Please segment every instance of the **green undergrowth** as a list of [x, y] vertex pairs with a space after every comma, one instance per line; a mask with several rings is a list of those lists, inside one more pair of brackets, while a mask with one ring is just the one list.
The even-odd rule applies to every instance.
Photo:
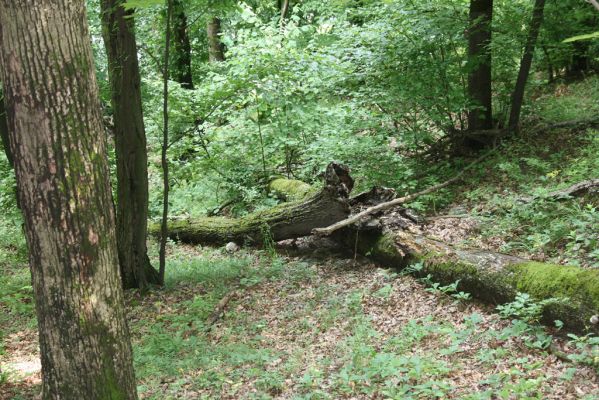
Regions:
[[[599, 77], [592, 77], [584, 81], [572, 85], [546, 88], [533, 102], [530, 111], [535, 117], [529, 117], [519, 136], [506, 140], [484, 160], [470, 170], [462, 183], [434, 193], [418, 200], [415, 205], [429, 213], [436, 214], [470, 214], [479, 220], [479, 234], [485, 239], [500, 244], [498, 249], [503, 252], [534, 256], [538, 260], [589, 267], [599, 267], [599, 239], [596, 228], [599, 224], [599, 194], [557, 199], [548, 196], [551, 192], [566, 188], [581, 181], [599, 178], [599, 129], [543, 129], [547, 124], [596, 117], [599, 109]], [[448, 165], [434, 168], [429, 178], [439, 182], [456, 174], [467, 162], [452, 162]], [[521, 201], [527, 197], [533, 197], [533, 201]]]
[[22, 222], [18, 215], [5, 215], [0, 218], [0, 254], [0, 310], [0, 327], [1, 325], [0, 337], [18, 331], [23, 326], [35, 326], [34, 307], [32, 296], [31, 277], [27, 262], [27, 249], [21, 226]]

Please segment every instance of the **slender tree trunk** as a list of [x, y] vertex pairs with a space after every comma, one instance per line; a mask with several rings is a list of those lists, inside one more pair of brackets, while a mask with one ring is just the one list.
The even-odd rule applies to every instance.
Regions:
[[279, 2], [280, 4], [281, 15], [280, 16], [280, 23], [281, 27], [283, 27], [285, 22], [286, 17], [288, 13], [290, 5], [290, 0], [283, 0]]
[[469, 47], [468, 53], [470, 65], [470, 70], [468, 78], [468, 90], [470, 98], [476, 103], [477, 108], [468, 112], [468, 125], [470, 130], [480, 130], [491, 129], [493, 125], [492, 116], [492, 56], [490, 47], [492, 36], [492, 32], [491, 28], [493, 7], [493, 0], [470, 0], [470, 15], [469, 17], [470, 25], [468, 33]]
[[224, 45], [220, 39], [221, 29], [221, 20], [216, 17], [211, 19], [208, 23], [207, 28], [207, 33], [209, 45], [209, 62], [219, 62], [225, 60], [224, 49]]
[[137, 399], [132, 362], [132, 355], [119, 274], [115, 226], [106, 153], [106, 146], [84, 2], [80, 0], [0, 0], [0, 66], [5, 90], [9, 133], [25, 226], [39, 330], [43, 399]]
[[124, 288], [145, 288], [149, 283], [158, 284], [158, 273], [151, 265], [147, 255], [148, 181], [146, 140], [141, 98], [141, 85], [132, 12], [125, 11], [122, 0], [101, 0], [104, 39], [109, 67], [116, 148], [117, 170], [117, 203], [116, 212], [118, 249], [122, 281]]
[[181, 0], [173, 0], [173, 54], [174, 52], [172, 71], [174, 80], [180, 83], [183, 88], [188, 89], [194, 89], [192, 74], [191, 63], [191, 47], [187, 27], [187, 17]]
[[168, 84], [169, 78], [169, 61], [171, 41], [171, 22], [173, 10], [173, 0], [166, 0], [167, 11], [166, 22], [165, 45], [165, 50], [163, 64], [163, 139], [161, 156], [161, 160], [163, 172], [163, 209], [161, 225], [160, 247], [159, 252], [159, 282], [163, 285], [165, 280], [166, 258], [166, 243], [168, 235], [168, 230], [169, 190], [170, 190], [168, 160], [167, 156], [169, 132], [168, 98], [169, 94]]
[[510, 116], [508, 126], [510, 131], [517, 132], [518, 130], [525, 89], [532, 63], [535, 47], [544, 15], [545, 0], [535, 0], [534, 8], [530, 25], [529, 32], [524, 51], [517, 80], [514, 91], [512, 95], [511, 108]]
[[6, 111], [4, 103], [4, 99], [0, 94], [0, 136], [5, 153], [7, 159], [11, 167], [14, 168], [14, 163], [12, 153], [10, 148], [8, 128], [7, 121]]

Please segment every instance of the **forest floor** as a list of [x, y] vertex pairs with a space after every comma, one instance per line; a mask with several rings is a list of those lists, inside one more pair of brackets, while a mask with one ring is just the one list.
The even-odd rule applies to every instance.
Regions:
[[[171, 245], [169, 279], [165, 289], [152, 291], [144, 297], [135, 292], [128, 292], [129, 317], [140, 396], [147, 399], [269, 399], [402, 399], [449, 398], [472, 399], [596, 399], [599, 395], [599, 380], [594, 370], [572, 362], [564, 362], [548, 352], [535, 348], [535, 341], [549, 334], [517, 321], [502, 319], [489, 308], [471, 301], [462, 301], [413, 279], [376, 266], [365, 260], [343, 257], [308, 258], [242, 251], [231, 256], [220, 250]], [[3, 377], [0, 399], [33, 399], [38, 397], [40, 378], [36, 332], [30, 316], [15, 320], [5, 335], [1, 362]], [[220, 300], [235, 290], [223, 314], [208, 331], [207, 322]], [[575, 344], [554, 338], [556, 345], [566, 352], [576, 354]], [[320, 253], [330, 254], [328, 248]]]
[[[170, 243], [166, 287], [143, 296], [134, 291], [126, 293], [139, 393], [145, 399], [415, 399], [449, 398], [472, 399], [599, 399], [598, 349], [589, 345], [597, 338], [575, 336], [519, 320], [504, 318], [493, 308], [469, 300], [467, 294], [378, 267], [364, 259], [338, 253], [324, 244], [300, 255], [286, 247], [275, 252], [242, 250], [231, 255], [220, 249], [184, 246]], [[543, 130], [544, 124], [598, 115], [599, 79], [595, 78], [541, 95], [534, 101], [535, 113], [545, 120], [531, 120], [522, 135], [499, 146], [496, 152], [469, 173], [462, 185], [456, 185], [410, 205], [428, 212], [425, 234], [458, 245], [485, 248], [540, 260], [598, 268], [599, 262], [596, 227], [599, 223], [599, 198], [586, 196], [559, 202], [544, 198], [544, 194], [599, 175], [599, 130]], [[4, 214], [0, 218], [0, 399], [37, 399], [40, 391], [40, 366], [32, 292], [20, 217]], [[456, 171], [442, 163], [427, 176], [435, 183], [452, 176]], [[222, 315], [211, 327], [208, 323], [216, 306], [225, 296], [231, 298]], [[537, 195], [537, 200], [526, 204], [516, 200], [523, 195]]]

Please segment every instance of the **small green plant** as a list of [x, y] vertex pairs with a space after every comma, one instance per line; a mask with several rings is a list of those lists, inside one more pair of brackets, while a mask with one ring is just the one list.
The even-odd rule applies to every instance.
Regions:
[[599, 337], [591, 334], [582, 336], [578, 336], [574, 334], [568, 334], [567, 336], [571, 339], [570, 342], [577, 349], [577, 353], [568, 355], [571, 360], [594, 367], [599, 373]]
[[418, 275], [424, 268], [424, 263], [420, 261], [421, 262], [414, 263], [408, 266], [402, 270], [400, 274], [403, 276], [410, 275]]
[[[538, 349], [547, 349], [552, 343], [553, 337], [547, 333], [541, 325], [539, 325], [539, 321], [546, 306], [563, 300], [552, 298], [540, 301], [536, 301], [525, 293], [518, 293], [515, 300], [513, 302], [497, 306], [498, 313], [504, 318], [514, 318], [511, 325], [503, 330], [500, 335], [502, 338], [515, 337], [521, 339], [527, 347]], [[560, 327], [560, 321], [556, 321], [556, 326]]]
[[538, 323], [546, 306], [559, 302], [565, 301], [565, 299], [550, 298], [539, 301], [534, 300], [529, 294], [518, 292], [514, 301], [512, 302], [497, 306], [497, 310], [503, 318], [515, 318], [526, 322], [530, 324], [533, 323]]
[[270, 228], [265, 222], [261, 227], [261, 234], [262, 236], [264, 249], [268, 255], [272, 258], [276, 258], [277, 256], [274, 239]]
[[460, 292], [454, 293], [453, 292], [452, 297], [461, 302], [465, 302], [471, 300], [472, 298], [471, 294], [461, 291]]
[[393, 290], [393, 286], [389, 285], [385, 285], [372, 294], [376, 297], [378, 297], [384, 299], [388, 299], [391, 294]]

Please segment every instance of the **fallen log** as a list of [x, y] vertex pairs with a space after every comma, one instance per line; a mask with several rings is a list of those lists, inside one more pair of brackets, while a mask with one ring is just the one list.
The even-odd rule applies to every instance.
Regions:
[[599, 271], [592, 269], [535, 262], [517, 257], [479, 249], [463, 249], [417, 234], [404, 231], [393, 231], [387, 230], [362, 232], [345, 228], [333, 236], [379, 264], [401, 270], [411, 268], [412, 273], [421, 277], [430, 275], [432, 280], [446, 285], [459, 281], [458, 290], [470, 293], [473, 297], [491, 304], [501, 304], [513, 301], [518, 292], [528, 293], [537, 301], [553, 298], [568, 300], [553, 302], [546, 306], [543, 312], [543, 322], [551, 326], [556, 319], [562, 321], [567, 329], [579, 332], [591, 331], [599, 334], [599, 325], [591, 322], [599, 312]]
[[521, 197], [517, 200], [523, 203], [528, 203], [533, 201], [538, 198], [547, 198], [559, 200], [560, 199], [566, 199], [570, 197], [583, 195], [588, 193], [599, 192], [599, 178], [595, 179], [592, 179], [576, 183], [564, 189], [551, 192], [543, 196], [527, 196]]
[[[392, 200], [394, 193], [391, 189], [377, 188], [350, 199], [348, 187], [352, 182], [347, 167], [330, 164], [325, 175], [326, 182], [322, 190], [304, 199], [288, 203], [238, 219], [207, 218], [169, 222], [169, 237], [189, 243], [223, 244], [229, 241], [245, 242], [261, 242], [266, 230], [277, 241], [309, 235], [314, 228], [325, 227], [340, 221], [344, 222], [342, 229], [334, 229], [331, 237], [383, 266], [402, 270], [408, 268], [417, 276], [430, 276], [433, 281], [448, 285], [459, 280], [458, 290], [470, 293], [474, 297], [491, 304], [500, 304], [512, 301], [518, 292], [529, 293], [534, 299], [567, 298], [569, 300], [550, 303], [545, 309], [543, 321], [549, 325], [555, 320], [562, 320], [567, 330], [580, 332], [589, 331], [599, 333], [599, 325], [589, 322], [599, 314], [599, 270], [534, 262], [521, 258], [480, 249], [463, 249], [419, 234], [418, 224], [408, 215]], [[360, 218], [352, 218], [352, 222], [346, 224], [351, 204]], [[149, 231], [155, 234], [160, 228], [153, 224]], [[368, 213], [360, 214], [359, 210], [367, 206]], [[391, 201], [396, 208], [388, 206]], [[438, 186], [447, 186], [447, 182]]]
[[[348, 202], [349, 193], [353, 181], [349, 175], [349, 168], [341, 164], [331, 163], [326, 169], [324, 187], [319, 191], [308, 193], [306, 198], [281, 204], [266, 210], [253, 213], [240, 218], [209, 217], [179, 220], [172, 220], [168, 222], [168, 238], [194, 244], [214, 244], [221, 245], [231, 241], [239, 243], [261, 243], [268, 236], [275, 241], [290, 239], [309, 235], [314, 228], [325, 227], [345, 218], [349, 215], [350, 209]], [[149, 234], [156, 236], [160, 234], [160, 226], [156, 224], [149, 224]]]

